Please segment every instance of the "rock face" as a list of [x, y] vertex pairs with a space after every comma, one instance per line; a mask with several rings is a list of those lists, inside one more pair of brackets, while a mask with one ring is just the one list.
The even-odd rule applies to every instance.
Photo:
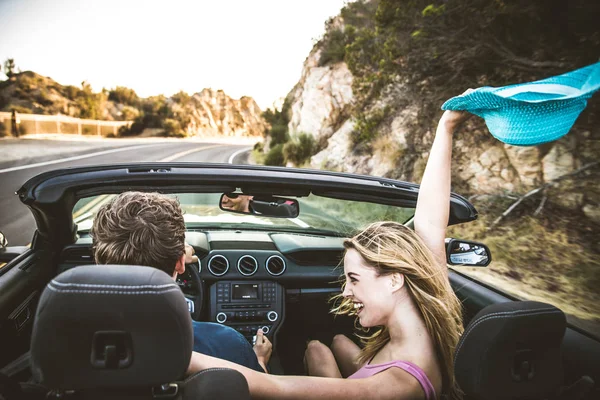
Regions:
[[[189, 136], [262, 136], [266, 128], [266, 123], [262, 117], [260, 109], [252, 97], [243, 97], [238, 100], [232, 99], [221, 90], [205, 89], [187, 98], [184, 104], [180, 101], [175, 101], [175, 96], [167, 99], [162, 96], [154, 96], [163, 100], [156, 108], [161, 108], [164, 104], [168, 109], [170, 114], [167, 118], [176, 118], [183, 132]], [[14, 108], [23, 113], [46, 114], [61, 114], [79, 118], [82, 114], [82, 107], [87, 104], [81, 97], [81, 89], [71, 86], [64, 86], [47, 77], [42, 76], [30, 71], [26, 71], [0, 83], [0, 111], [9, 111]], [[108, 90], [93, 94], [90, 87], [89, 98], [93, 98], [96, 106], [93, 119], [112, 120], [134, 120], [143, 113], [143, 103], [152, 99], [137, 99], [135, 106], [122, 104], [108, 99]], [[163, 132], [159, 123], [149, 128], [158, 132]]]
[[315, 47], [305, 62], [301, 78], [299, 82], [294, 89], [288, 96], [292, 103], [292, 116], [288, 128], [291, 135], [302, 133], [310, 133], [316, 138], [324, 136], [329, 138], [336, 130], [338, 121], [347, 111], [352, 99], [352, 75], [344, 63], [328, 66], [318, 67], [318, 63], [321, 53], [320, 49]]
[[[288, 95], [291, 111], [289, 127], [290, 134], [309, 133], [322, 145], [322, 150], [311, 158], [310, 167], [396, 178], [416, 182], [420, 181], [434, 136], [432, 130], [420, 126], [417, 119], [419, 99], [411, 95], [411, 89], [399, 79], [384, 89], [382, 97], [374, 100], [370, 107], [374, 109], [390, 106], [395, 110], [378, 128], [378, 135], [369, 145], [369, 151], [353, 148], [351, 142], [355, 122], [349, 116], [352, 103], [352, 74], [343, 62], [319, 67], [320, 50], [317, 43], [305, 61], [300, 81]], [[559, 179], [589, 163], [595, 162], [600, 151], [600, 126], [594, 125], [591, 130], [576, 124], [572, 131], [559, 141], [535, 147], [519, 147], [502, 144], [491, 136], [480, 118], [473, 118], [455, 137], [453, 155], [453, 184], [458, 185], [465, 194], [522, 194], [548, 183], [553, 183], [548, 190], [548, 195], [556, 204], [579, 213], [600, 224], [600, 190], [589, 184], [576, 184], [568, 180]]]
[[191, 117], [191, 121], [187, 127], [187, 135], [206, 136], [261, 136], [267, 126], [261, 115], [261, 111], [254, 99], [250, 97], [243, 97], [238, 100], [232, 99], [221, 90], [205, 89], [193, 95], [190, 104], [186, 107]]

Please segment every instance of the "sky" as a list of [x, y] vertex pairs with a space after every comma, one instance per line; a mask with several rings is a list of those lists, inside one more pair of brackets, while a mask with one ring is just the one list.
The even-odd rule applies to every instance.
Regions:
[[0, 62], [13, 57], [18, 68], [48, 76], [60, 83], [80, 86], [82, 81], [87, 80], [95, 91], [122, 86], [133, 88], [141, 97], [162, 94], [169, 96], [181, 90], [193, 94], [205, 88], [221, 89], [232, 98], [251, 95], [263, 110], [287, 95], [300, 78], [303, 63], [316, 40], [323, 35], [325, 20], [338, 14], [346, 0], [143, 0], [0, 0]]

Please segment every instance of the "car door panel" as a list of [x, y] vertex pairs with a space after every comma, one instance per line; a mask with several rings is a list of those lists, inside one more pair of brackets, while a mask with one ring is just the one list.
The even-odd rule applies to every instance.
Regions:
[[0, 354], [0, 367], [5, 365], [28, 350], [30, 337], [39, 296], [44, 286], [52, 276], [55, 267], [52, 263], [52, 256], [45, 252], [31, 250], [9, 263], [0, 278], [0, 335], [5, 343], [10, 343], [10, 346], [3, 346], [3, 350]]
[[[581, 332], [572, 326], [568, 326], [565, 333], [562, 344], [564, 379], [565, 385], [571, 385], [584, 375], [591, 377], [598, 385], [600, 381], [600, 341]], [[473, 316], [488, 305], [515, 300], [504, 294], [500, 293], [496, 290], [456, 271], [450, 271], [449, 276], [451, 284], [458, 297], [464, 305], [464, 322], [466, 326]], [[585, 398], [590, 400], [600, 398], [600, 391], [597, 387]]]

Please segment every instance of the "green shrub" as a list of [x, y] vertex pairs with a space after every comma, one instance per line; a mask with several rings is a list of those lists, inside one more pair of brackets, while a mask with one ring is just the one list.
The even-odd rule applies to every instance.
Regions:
[[284, 144], [278, 144], [278, 145], [271, 147], [270, 151], [266, 155], [264, 161], [264, 165], [279, 166], [284, 166], [285, 162], [283, 154], [283, 150]]
[[171, 99], [177, 103], [178, 103], [185, 106], [186, 105], [191, 101], [191, 96], [185, 92], [184, 91], [180, 91], [172, 96]]
[[117, 103], [121, 103], [135, 107], [139, 105], [140, 100], [135, 91], [126, 87], [117, 86], [115, 89], [110, 90], [108, 95], [108, 99]]
[[288, 129], [287, 125], [273, 125], [268, 134], [271, 138], [271, 142], [270, 145], [273, 146], [286, 143], [289, 139]]
[[73, 101], [77, 98], [80, 89], [74, 86], [70, 85], [66, 86], [65, 86], [63, 91], [64, 95], [64, 96]]
[[18, 127], [20, 137], [21, 136], [25, 135], [27, 134], [27, 130], [23, 124], [20, 124]]
[[352, 143], [355, 146], [361, 144], [370, 142], [377, 137], [378, 132], [378, 128], [383, 121], [390, 113], [391, 108], [387, 106], [382, 109], [376, 110], [370, 113], [361, 112], [355, 119], [355, 123], [354, 130], [351, 137]]
[[164, 130], [164, 135], [168, 137], [185, 137], [186, 135], [182, 129], [178, 120], [167, 118], [162, 122], [162, 127]]
[[2, 122], [0, 122], [0, 137], [2, 137], [6, 136], [7, 132], [7, 130], [5, 124]]
[[316, 148], [316, 144], [313, 136], [306, 133], [302, 133], [283, 145], [283, 155], [285, 162], [289, 161], [298, 166], [303, 164], [308, 161], [313, 154]]
[[322, 66], [333, 63], [344, 61], [345, 53], [345, 46], [350, 40], [341, 29], [335, 29], [326, 34], [323, 40], [324, 41], [322, 51], [317, 65]]
[[124, 106], [121, 112], [121, 119], [125, 121], [130, 121], [135, 119], [140, 116], [140, 112], [138, 109], [131, 106]]

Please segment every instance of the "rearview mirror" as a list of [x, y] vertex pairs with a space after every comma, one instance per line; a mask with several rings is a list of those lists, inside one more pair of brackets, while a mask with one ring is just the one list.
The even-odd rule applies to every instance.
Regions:
[[492, 259], [490, 250], [487, 246], [481, 243], [477, 242], [455, 239], [450, 238], [446, 240], [446, 247], [447, 263], [451, 265], [468, 266], [481, 266], [481, 267], [489, 265]]
[[254, 215], [258, 215], [268, 217], [295, 218], [299, 216], [299, 205], [297, 200], [288, 198], [260, 195], [255, 196], [236, 193], [226, 193], [221, 196], [219, 205], [221, 210], [243, 214]]

